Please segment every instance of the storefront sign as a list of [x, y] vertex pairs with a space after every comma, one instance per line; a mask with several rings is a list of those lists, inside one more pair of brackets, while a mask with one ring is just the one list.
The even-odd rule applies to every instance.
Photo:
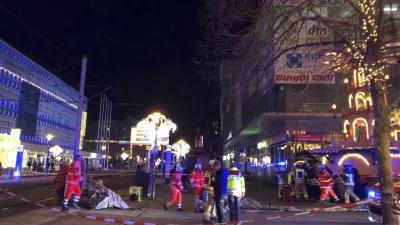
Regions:
[[152, 136], [154, 135], [155, 131], [151, 132], [149, 128], [145, 127], [141, 128], [132, 127], [131, 130], [131, 144], [136, 145], [152, 145], [154, 141], [154, 139]]
[[282, 84], [335, 84], [335, 78], [333, 74], [315, 74], [309, 73], [311, 74], [276, 74], [275, 77], [275, 83]]
[[323, 142], [324, 138], [324, 135], [320, 134], [295, 134], [294, 137], [294, 142]]
[[333, 139], [333, 137], [336, 142], [339, 141], [345, 141], [346, 139], [345, 140], [345, 135], [339, 134], [341, 135], [326, 134], [328, 135], [324, 135], [324, 141], [327, 142], [332, 142]]
[[266, 148], [268, 146], [266, 141], [262, 141], [264, 142], [259, 142], [257, 146], [258, 149]]
[[269, 139], [266, 141], [267, 146], [269, 146], [276, 143], [282, 142], [286, 142], [287, 140], [287, 136], [285, 133], [284, 135], [280, 135]]

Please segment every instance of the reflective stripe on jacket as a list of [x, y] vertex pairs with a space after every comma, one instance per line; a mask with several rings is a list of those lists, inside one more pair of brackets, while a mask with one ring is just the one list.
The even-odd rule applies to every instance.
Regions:
[[318, 182], [320, 185], [320, 187], [321, 189], [326, 188], [331, 188], [333, 184], [332, 176], [330, 174], [327, 170], [323, 170], [321, 173], [320, 177], [318, 178]]
[[352, 173], [346, 173], [344, 174], [346, 179], [345, 178], [346, 182], [345, 180], [345, 185], [352, 186], [356, 185], [355, 184], [354, 179], [354, 174]]
[[69, 166], [68, 171], [66, 178], [66, 181], [68, 184], [79, 185], [79, 182], [83, 180], [81, 174], [81, 163], [77, 161], [75, 161]]
[[242, 193], [245, 193], [245, 184], [244, 177], [243, 177], [238, 169], [234, 167], [232, 167], [228, 172], [228, 178], [227, 195], [231, 195], [238, 196], [238, 197], [242, 195]]
[[300, 180], [304, 181], [305, 177], [306, 174], [304, 169], [300, 168], [296, 168], [295, 171], [295, 179], [298, 181], [302, 181]]
[[204, 185], [202, 185], [206, 188], [212, 187], [211, 186], [212, 179], [212, 175], [215, 171], [215, 169], [214, 168], [209, 168], [205, 171], [204, 180]]
[[199, 187], [199, 188], [203, 187], [204, 183], [204, 174], [200, 171], [197, 169], [196, 169], [191, 173], [190, 178], [190, 183], [194, 185], [194, 187]]
[[179, 191], [181, 190], [183, 186], [182, 185], [182, 174], [178, 172], [177, 172], [172, 175], [171, 185], [171, 189], [175, 191]]

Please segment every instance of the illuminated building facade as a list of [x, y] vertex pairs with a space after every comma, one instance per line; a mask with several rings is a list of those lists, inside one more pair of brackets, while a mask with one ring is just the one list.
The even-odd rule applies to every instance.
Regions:
[[[39, 65], [0, 39], [0, 132], [10, 134], [11, 129], [16, 128], [21, 129], [20, 139], [31, 160], [43, 161], [47, 152], [47, 141], [45, 135], [51, 133], [54, 137], [49, 144], [52, 146], [58, 146], [63, 150], [60, 156], [64, 156], [73, 155], [74, 141], [77, 111], [77, 104], [79, 96], [79, 92]], [[81, 137], [85, 132], [87, 114], [84, 112], [82, 118], [82, 122]], [[86, 103], [83, 110], [86, 111]]]
[[[331, 168], [334, 173], [339, 174], [345, 162], [351, 163], [354, 167], [358, 169], [361, 175], [370, 176], [377, 176], [376, 162], [377, 158], [374, 148], [373, 150], [374, 142], [373, 135], [375, 123], [372, 107], [373, 103], [370, 92], [370, 84], [365, 79], [363, 69], [353, 70], [353, 74], [344, 79], [348, 103], [346, 108], [342, 109], [343, 129], [343, 138], [332, 143], [332, 145], [318, 148], [308, 151], [299, 152], [300, 154], [304, 153], [313, 155], [319, 158], [321, 162]], [[398, 114], [394, 114], [392, 120], [392, 130], [390, 139], [391, 153], [394, 171], [400, 171], [400, 146], [398, 139]], [[388, 72], [389, 73], [386, 77], [387, 83], [391, 82], [389, 74], [395, 74], [398, 66], [394, 65], [389, 67]], [[395, 101], [395, 95], [385, 95], [387, 107], [390, 103]], [[386, 84], [386, 87], [390, 86], [398, 88], [398, 84], [390, 85]]]

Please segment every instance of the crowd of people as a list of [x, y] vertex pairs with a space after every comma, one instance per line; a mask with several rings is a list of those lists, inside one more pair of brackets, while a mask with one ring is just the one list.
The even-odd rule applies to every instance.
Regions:
[[232, 222], [236, 222], [240, 221], [240, 200], [245, 194], [245, 183], [244, 178], [238, 169], [233, 165], [229, 170], [224, 167], [220, 160], [213, 159], [208, 162], [208, 167], [203, 173], [201, 164], [196, 164], [193, 172], [189, 174], [181, 165], [176, 165], [173, 169], [173, 173], [171, 183], [171, 196], [169, 200], [162, 205], [166, 211], [173, 204], [177, 201], [177, 211], [183, 211], [182, 206], [182, 192], [186, 190], [185, 187], [186, 181], [184, 177], [189, 178], [189, 183], [194, 190], [194, 211], [196, 212], [203, 213], [204, 220], [207, 224], [211, 222], [226, 223], [225, 213], [229, 210], [230, 220]]
[[280, 200], [285, 201], [318, 200], [322, 202], [331, 200], [337, 202], [342, 201], [349, 204], [351, 200], [356, 202], [363, 198], [367, 198], [366, 190], [366, 186], [368, 186], [368, 181], [363, 177], [361, 177], [357, 169], [352, 166], [351, 164], [346, 162], [343, 166], [343, 173], [339, 175], [334, 175], [330, 169], [326, 165], [321, 165], [317, 168], [304, 164], [298, 164], [290, 171], [286, 171], [284, 166], [276, 168], [279, 183], [278, 194]]

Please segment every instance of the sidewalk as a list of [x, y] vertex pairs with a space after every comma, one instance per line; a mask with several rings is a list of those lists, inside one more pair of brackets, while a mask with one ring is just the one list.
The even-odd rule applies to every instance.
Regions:
[[[318, 202], [305, 201], [297, 202], [287, 202], [279, 200], [277, 188], [272, 187], [267, 185], [261, 181], [246, 182], [246, 197], [252, 199], [256, 200], [266, 205], [267, 205], [268, 209], [273, 210], [296, 211], [305, 211], [316, 208], [325, 208], [340, 205], [345, 203]], [[364, 207], [356, 207], [358, 208], [344, 209], [340, 209], [343, 211], [365, 211]]]

